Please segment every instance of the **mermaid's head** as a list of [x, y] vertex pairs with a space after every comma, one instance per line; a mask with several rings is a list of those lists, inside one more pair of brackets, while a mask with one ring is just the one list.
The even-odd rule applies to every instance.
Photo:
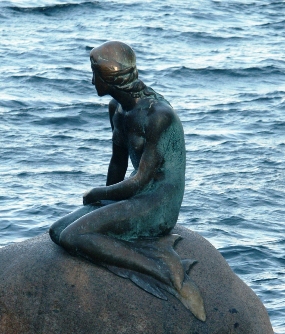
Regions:
[[100, 46], [92, 49], [90, 56], [91, 66], [95, 76], [95, 79], [97, 75], [102, 82], [129, 93], [135, 97], [141, 91], [146, 87], [138, 77], [138, 73], [136, 65], [136, 57], [134, 52], [131, 47], [124, 43], [117, 41], [110, 41], [112, 42], [107, 42]]

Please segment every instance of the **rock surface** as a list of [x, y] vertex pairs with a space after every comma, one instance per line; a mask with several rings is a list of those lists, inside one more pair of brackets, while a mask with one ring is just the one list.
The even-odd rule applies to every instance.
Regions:
[[200, 289], [204, 300], [207, 317], [206, 323], [199, 321], [175, 298], [167, 292], [168, 301], [160, 300], [140, 289], [130, 281], [119, 277], [100, 267], [82, 259], [73, 257], [52, 242], [47, 234], [5, 247], [0, 250], [0, 334], [47, 334], [51, 333], [62, 334], [70, 333], [85, 334], [95, 333], [102, 334], [116, 333], [173, 334], [225, 334], [234, 333], [257, 334], [269, 334], [273, 332], [266, 310], [254, 292], [237, 277], [217, 250], [201, 236], [183, 227], [177, 227], [174, 232], [179, 234], [184, 238], [177, 246], [176, 251], [183, 258], [194, 258], [199, 261], [191, 270], [190, 275]]

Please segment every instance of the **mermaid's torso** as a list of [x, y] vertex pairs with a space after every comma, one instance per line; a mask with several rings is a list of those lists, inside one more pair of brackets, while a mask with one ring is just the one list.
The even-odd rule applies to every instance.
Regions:
[[152, 94], [141, 99], [134, 109], [126, 113], [118, 103], [117, 108], [112, 119], [114, 128], [113, 131], [113, 142], [117, 145], [127, 148], [134, 169], [133, 176], [139, 167], [139, 165], [146, 143], [148, 137], [151, 136], [152, 127], [151, 120], [151, 114], [156, 112], [159, 107], [161, 111], [165, 107], [168, 111], [171, 110], [171, 121], [167, 129], [163, 132], [158, 140], [157, 146], [163, 159], [160, 165], [157, 169], [153, 179], [142, 191], [154, 191], [159, 187], [167, 186], [173, 189], [170, 194], [165, 194], [172, 202], [174, 196], [176, 197], [174, 206], [180, 208], [183, 196], [185, 183], [185, 148], [184, 135], [181, 121], [165, 99], [160, 95], [151, 90]]

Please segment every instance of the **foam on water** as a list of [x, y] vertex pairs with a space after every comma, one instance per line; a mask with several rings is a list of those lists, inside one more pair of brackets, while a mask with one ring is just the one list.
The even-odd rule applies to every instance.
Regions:
[[52, 222], [80, 205], [83, 192], [91, 187], [104, 184], [111, 152], [111, 134], [107, 111], [108, 97], [98, 98], [91, 84], [89, 53], [92, 48], [108, 40], [123, 40], [135, 49], [141, 78], [170, 101], [183, 121], [187, 151], [186, 189], [179, 222], [204, 236], [221, 252], [232, 268], [257, 294], [266, 306], [276, 333], [285, 333], [285, 256], [284, 222], [285, 138], [285, 87], [284, 80], [285, 68], [284, 1], [210, 0], [188, 1], [184, 0], [150, 1], [16, 0], [0, 2], [1, 37], [0, 54], [1, 68], [0, 135], [0, 214], [1, 246], [43, 233]]

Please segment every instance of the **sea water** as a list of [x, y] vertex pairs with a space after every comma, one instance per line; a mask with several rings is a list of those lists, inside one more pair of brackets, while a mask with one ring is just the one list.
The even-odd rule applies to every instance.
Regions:
[[80, 0], [12, 0], [0, 2], [1, 41], [0, 46], [0, 118], [0, 246], [21, 241], [45, 232], [55, 220], [82, 205], [82, 193], [95, 186], [104, 185], [111, 152], [111, 133], [107, 110], [109, 98], [99, 98], [91, 84], [90, 50], [106, 41], [119, 40], [130, 44], [136, 52], [140, 79], [167, 98], [183, 121], [187, 152], [186, 190], [178, 223], [199, 233], [208, 240], [220, 251], [236, 274], [252, 288], [267, 308], [275, 333], [285, 333], [285, 160], [285, 54], [285, 1], [263, 0], [163, 0], [88, 1]]

